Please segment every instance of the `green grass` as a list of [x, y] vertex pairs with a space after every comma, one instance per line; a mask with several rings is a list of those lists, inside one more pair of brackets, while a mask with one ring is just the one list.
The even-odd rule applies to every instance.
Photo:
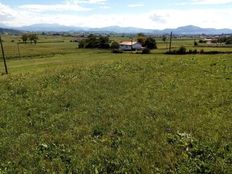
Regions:
[[[3, 42], [6, 55], [7, 55], [8, 59], [19, 58], [25, 58], [44, 57], [53, 56], [56, 54], [63, 54], [72, 53], [76, 52], [77, 47], [77, 43], [71, 42], [69, 42], [73, 39], [72, 37], [52, 36], [44, 36], [40, 35], [39, 38], [38, 42], [35, 46], [35, 44], [31, 44], [30, 45], [29, 40], [27, 44], [23, 44], [20, 38], [20, 36], [3, 36], [2, 38], [4, 42]], [[19, 46], [18, 42], [20, 42]]]
[[76, 50], [76, 53], [68, 54], [57, 54], [47, 58], [39, 58], [16, 60], [9, 60], [10, 75], [0, 76], [0, 173], [228, 173], [232, 173], [232, 126], [232, 60], [230, 55], [196, 55], [174, 56], [158, 54], [144, 55], [127, 53], [123, 54], [112, 54], [107, 51], [91, 50]]

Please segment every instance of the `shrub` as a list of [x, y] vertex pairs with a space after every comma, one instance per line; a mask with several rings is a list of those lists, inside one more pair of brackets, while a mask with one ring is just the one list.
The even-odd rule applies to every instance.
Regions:
[[109, 37], [106, 37], [102, 36], [98, 37], [94, 35], [88, 35], [90, 36], [86, 39], [82, 40], [79, 44], [79, 48], [93, 48], [108, 49], [110, 48], [109, 39]]
[[115, 41], [112, 42], [110, 47], [112, 48], [110, 49], [119, 49], [119, 43]]
[[194, 46], [198, 46], [198, 44], [195, 40], [194, 42]]
[[186, 54], [187, 50], [186, 51], [186, 47], [182, 46], [177, 50], [177, 54]]
[[113, 48], [112, 53], [123, 53], [123, 51], [118, 49], [114, 49]]
[[203, 54], [204, 53], [204, 49], [201, 49], [200, 52], [200, 54]]
[[199, 43], [207, 43], [207, 41], [203, 40], [199, 40]]
[[156, 40], [154, 38], [150, 37], [148, 37], [145, 41], [144, 46], [149, 49], [157, 49]]
[[142, 50], [142, 54], [150, 54], [151, 52], [149, 48], [146, 48]]
[[199, 52], [195, 49], [194, 51], [193, 49], [193, 53], [196, 54]]

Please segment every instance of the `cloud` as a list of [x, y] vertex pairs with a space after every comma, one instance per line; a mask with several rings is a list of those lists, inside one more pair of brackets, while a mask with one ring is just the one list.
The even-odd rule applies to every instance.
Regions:
[[167, 21], [165, 20], [167, 20], [169, 16], [164, 16], [159, 14], [155, 14], [155, 13], [151, 15], [150, 18], [153, 22], [160, 23], [166, 23]]
[[69, 4], [98, 4], [102, 5], [106, 4], [107, 0], [66, 0], [65, 2]]
[[195, 4], [225, 4], [232, 3], [232, 0], [192, 0], [192, 3]]
[[52, 12], [67, 11], [72, 11], [77, 12], [84, 11], [88, 11], [92, 10], [90, 8], [86, 8], [82, 7], [78, 4], [74, 3], [76, 4], [67, 3], [67, 2], [63, 4], [43, 5], [45, 4], [31, 4], [23, 5], [19, 6], [19, 9], [25, 10], [33, 12], [49, 12], [54, 11]]
[[[135, 27], [157, 29], [169, 28], [173, 28], [186, 25], [196, 25], [202, 27], [225, 28], [232, 28], [232, 24], [229, 19], [232, 19], [232, 8], [220, 9], [184, 9], [179, 10], [167, 9], [157, 10], [148, 12], [138, 13], [138, 11], [131, 11], [127, 13], [109, 13], [105, 14], [87, 13], [84, 15], [78, 9], [78, 13], [62, 13], [59, 11], [64, 11], [68, 8], [72, 8], [77, 9], [75, 7], [81, 7], [79, 5], [72, 7], [66, 4], [63, 6], [56, 6], [49, 5], [35, 6], [35, 8], [31, 8], [32, 6], [28, 5], [24, 5], [24, 8], [20, 7], [10, 7], [1, 3], [0, 4], [0, 23], [7, 25], [14, 26], [22, 26], [43, 23], [49, 24], [54, 23], [67, 26], [92, 27], [102, 27], [116, 25], [124, 27]], [[45, 13], [45, 11], [50, 10], [54, 13]], [[56, 8], [56, 10], [52, 10], [51, 8]], [[103, 5], [99, 5], [100, 9]], [[25, 10], [30, 8], [32, 10]]]
[[111, 7], [106, 5], [104, 5], [99, 7], [102, 9], [111, 9]]
[[135, 4], [129, 4], [128, 7], [132, 8], [143, 7], [145, 5], [142, 3], [137, 3]]
[[9, 7], [5, 5], [0, 3], [0, 21], [3, 22], [9, 21], [13, 19], [16, 14], [16, 12]]

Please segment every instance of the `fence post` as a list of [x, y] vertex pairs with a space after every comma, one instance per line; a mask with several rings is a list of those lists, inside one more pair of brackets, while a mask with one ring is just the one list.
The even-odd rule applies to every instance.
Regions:
[[8, 74], [8, 70], [6, 61], [5, 54], [2, 41], [1, 36], [0, 34], [0, 42], [2, 53], [4, 64], [5, 69], [5, 73]]

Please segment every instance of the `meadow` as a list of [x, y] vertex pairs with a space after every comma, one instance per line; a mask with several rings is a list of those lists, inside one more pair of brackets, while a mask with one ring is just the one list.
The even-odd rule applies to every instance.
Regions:
[[[18, 58], [11, 46], [15, 44], [10, 37], [4, 37], [10, 75], [0, 75], [0, 173], [88, 173], [160, 173], [164, 174], [169, 173], [232, 173], [232, 59], [231, 54], [205, 55], [164, 55], [165, 43], [158, 42], [159, 49], [147, 55], [127, 53], [113, 55], [110, 51], [98, 50], [78, 49], [75, 43], [71, 43], [69, 38], [55, 38], [59, 43], [46, 43], [34, 45], [26, 44], [24, 50], [22, 58]], [[193, 40], [176, 40], [174, 46], [184, 45], [188, 48], [193, 48]], [[204, 48], [208, 49], [216, 49], [231, 50], [231, 48]], [[2, 65], [0, 71], [4, 72]]]

